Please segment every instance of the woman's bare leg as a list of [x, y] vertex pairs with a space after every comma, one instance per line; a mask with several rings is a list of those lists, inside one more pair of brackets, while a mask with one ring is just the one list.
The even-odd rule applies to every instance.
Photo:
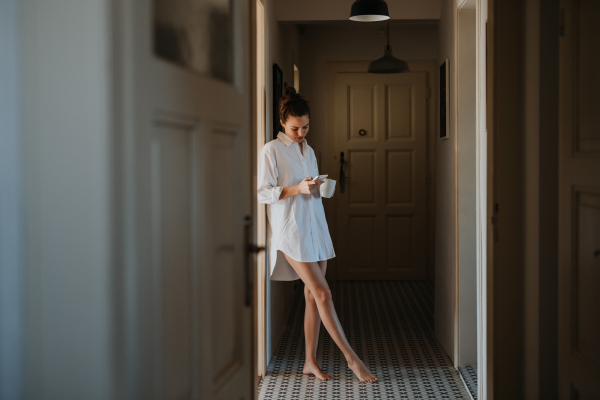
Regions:
[[332, 338], [344, 355], [350, 369], [356, 374], [360, 381], [367, 382], [373, 382], [378, 379], [370, 373], [364, 364], [358, 357], [349, 344], [344, 333], [336, 313], [333, 303], [330, 289], [321, 270], [316, 262], [309, 263], [296, 261], [290, 258], [284, 253], [286, 259], [294, 269], [311, 292], [315, 299], [319, 313], [325, 327]]
[[[305, 361], [303, 369], [303, 373], [308, 375], [313, 374], [317, 378], [321, 380], [327, 380], [331, 378], [330, 374], [324, 373], [317, 364], [317, 349], [321, 322], [315, 298], [314, 297], [306, 285], [305, 284], [304, 291], [306, 305], [304, 321], [305, 343]], [[325, 276], [327, 261], [321, 261], [317, 263], [324, 277]]]

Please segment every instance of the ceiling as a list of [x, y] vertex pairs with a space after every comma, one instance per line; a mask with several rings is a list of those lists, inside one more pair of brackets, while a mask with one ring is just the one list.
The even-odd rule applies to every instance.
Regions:
[[[353, 0], [276, 0], [277, 4], [277, 18], [279, 22], [300, 23], [304, 24], [311, 23], [343, 21], [349, 21], [350, 14], [350, 10]], [[441, 12], [441, 0], [387, 0], [388, 7], [391, 21], [406, 21], [423, 22], [439, 20]]]

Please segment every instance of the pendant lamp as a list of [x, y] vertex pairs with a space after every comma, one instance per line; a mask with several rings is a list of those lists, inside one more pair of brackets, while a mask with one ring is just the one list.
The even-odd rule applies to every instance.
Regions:
[[355, 21], [366, 22], [381, 21], [389, 19], [389, 15], [387, 3], [383, 0], [356, 0], [351, 7], [351, 15], [349, 19]]
[[369, 64], [368, 73], [378, 73], [382, 74], [410, 72], [408, 65], [405, 61], [395, 58], [392, 54], [392, 50], [389, 44], [389, 23], [388, 21], [387, 34], [387, 45], [384, 50], [384, 56], [374, 61]]

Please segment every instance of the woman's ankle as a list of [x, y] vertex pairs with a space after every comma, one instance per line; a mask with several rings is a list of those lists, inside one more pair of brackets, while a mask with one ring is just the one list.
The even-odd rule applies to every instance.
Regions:
[[347, 358], [346, 356], [346, 362], [349, 364], [354, 364], [358, 361], [360, 361], [359, 357], [355, 354], [351, 355], [350, 354]]

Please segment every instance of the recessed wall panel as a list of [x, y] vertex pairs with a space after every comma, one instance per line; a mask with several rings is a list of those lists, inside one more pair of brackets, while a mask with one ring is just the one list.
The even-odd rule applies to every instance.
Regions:
[[386, 88], [386, 114], [387, 120], [386, 139], [407, 139], [412, 137], [412, 124], [411, 117], [412, 113], [411, 96], [411, 86], [389, 85]]
[[350, 204], [374, 204], [375, 200], [375, 192], [374, 188], [375, 182], [375, 151], [349, 151], [349, 167], [348, 169]]
[[596, 368], [600, 368], [600, 324], [598, 320], [598, 309], [600, 305], [600, 292], [597, 286], [600, 281], [600, 194], [578, 193], [578, 212], [576, 238], [574, 250], [578, 253], [575, 262], [576, 266], [574, 275], [577, 279], [574, 289], [574, 303], [576, 307], [574, 332], [576, 332], [575, 351], [589, 363], [593, 364]]
[[349, 235], [350, 239], [349, 248], [351, 252], [351, 256], [349, 259], [351, 264], [350, 268], [356, 268], [365, 269], [374, 268], [373, 264], [375, 259], [374, 249], [375, 231], [375, 216], [371, 215], [365, 216], [349, 215], [349, 226], [350, 230]]
[[600, 2], [596, 0], [579, 0], [577, 4], [576, 22], [574, 26], [577, 31], [571, 37], [578, 42], [573, 46], [576, 53], [576, 61], [575, 66], [577, 70], [574, 76], [575, 80], [573, 89], [577, 92], [573, 97], [575, 102], [573, 106], [575, 122], [576, 144], [578, 151], [600, 153], [600, 130], [598, 126], [597, 118], [600, 107], [600, 98], [598, 94], [600, 90], [600, 76], [598, 72], [598, 66], [600, 62], [600, 54], [596, 51], [590, 51], [598, 46], [600, 39], [600, 26], [597, 21], [600, 14]]
[[182, 398], [191, 396], [193, 347], [192, 342], [192, 283], [191, 188], [192, 166], [190, 151], [192, 134], [188, 131], [166, 125], [157, 127], [157, 132], [153, 144], [153, 179], [154, 211], [156, 220], [153, 234], [159, 249], [155, 249], [156, 262], [160, 271], [161, 297], [162, 312], [161, 316], [163, 388], [165, 398]]
[[[374, 126], [373, 122], [375, 109], [374, 104], [374, 96], [375, 90], [374, 86], [357, 86], [353, 85], [349, 87], [349, 105], [348, 116], [349, 120], [348, 127], [348, 139], [356, 139], [373, 138], [373, 134]], [[364, 130], [365, 134], [361, 135], [359, 130]]]
[[219, 282], [241, 282], [239, 275], [242, 271], [239, 263], [236, 258], [235, 244], [241, 225], [241, 218], [236, 220], [238, 216], [235, 191], [239, 183], [239, 172], [234, 169], [238, 165], [237, 158], [236, 145], [238, 132], [220, 129], [211, 131], [210, 138], [210, 149], [209, 162], [210, 168], [206, 172], [206, 182], [211, 191], [210, 197], [212, 206], [210, 210], [213, 230], [211, 235], [214, 265], [209, 266], [219, 271], [211, 275], [212, 281], [210, 286], [215, 291], [213, 298], [225, 298], [229, 301], [213, 302], [211, 309], [211, 327], [213, 336], [212, 359], [212, 365], [214, 369], [214, 380], [217, 381], [241, 366], [241, 359], [242, 341], [240, 335], [241, 314], [239, 306], [241, 287], [237, 285], [223, 285]]
[[412, 224], [413, 220], [413, 216], [387, 216], [386, 221], [386, 269], [409, 269], [413, 264], [412, 256], [413, 252], [413, 245], [412, 241], [413, 233]]
[[413, 195], [413, 164], [412, 160], [413, 150], [399, 150], [397, 151], [388, 151], [386, 154], [387, 198], [387, 203], [396, 205], [401, 204], [407, 204], [412, 203]]

